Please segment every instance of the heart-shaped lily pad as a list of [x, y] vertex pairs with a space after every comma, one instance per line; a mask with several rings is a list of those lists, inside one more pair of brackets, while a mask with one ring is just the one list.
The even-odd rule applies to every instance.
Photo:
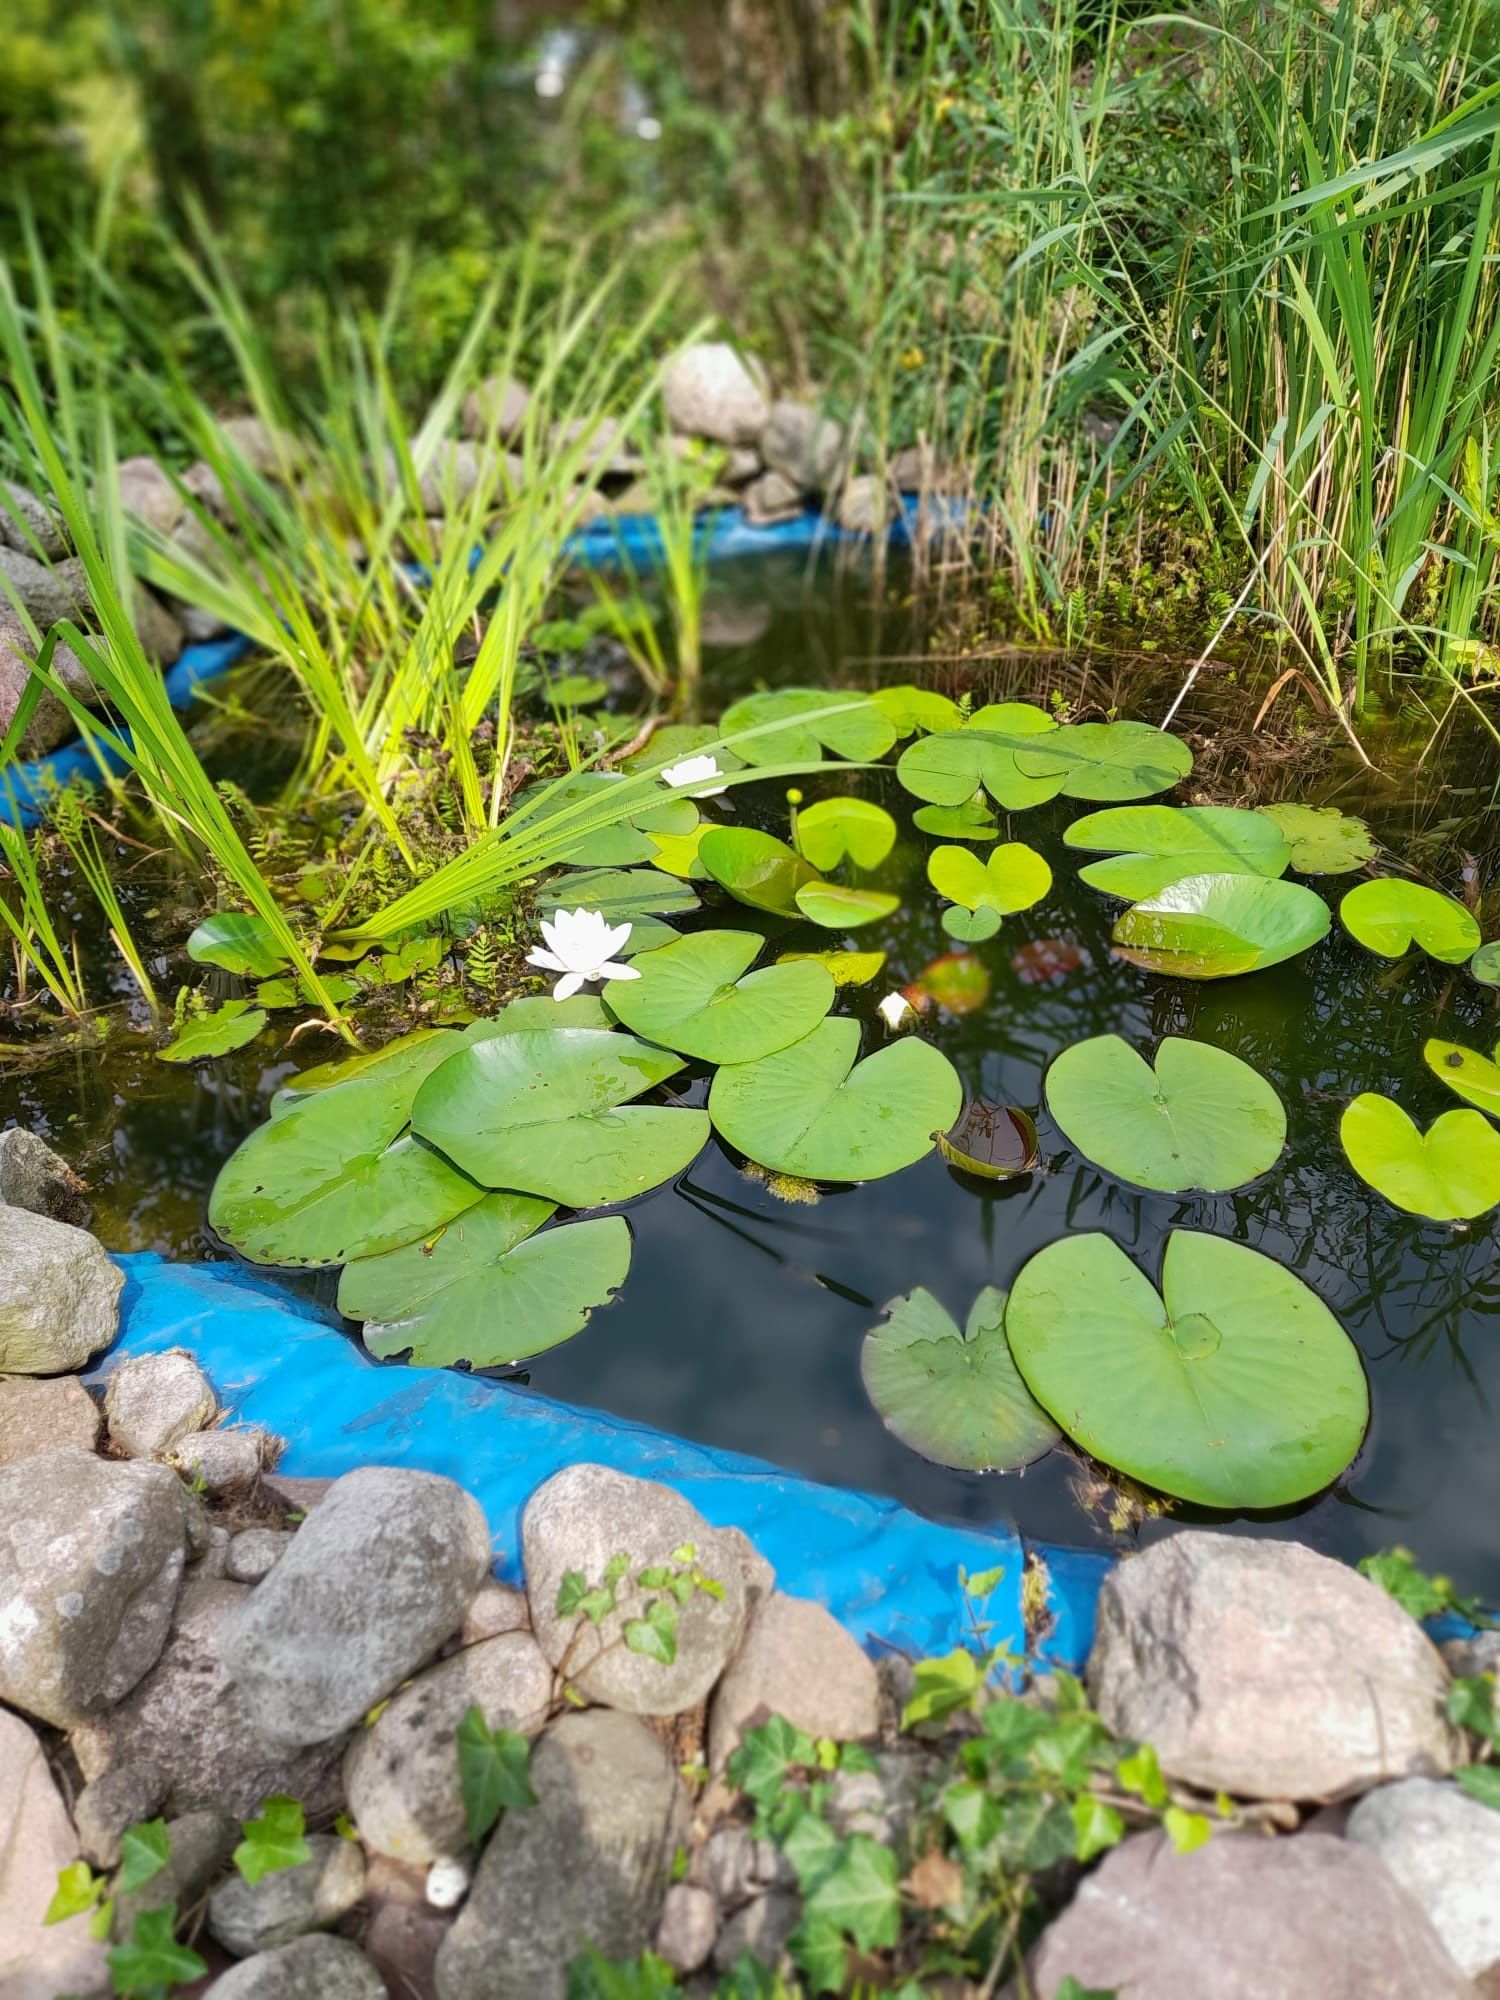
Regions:
[[1440, 1115], [1424, 1134], [1399, 1104], [1377, 1093], [1363, 1093], [1348, 1104], [1340, 1122], [1340, 1141], [1356, 1173], [1390, 1201], [1408, 1212], [1444, 1221], [1472, 1220], [1500, 1204], [1500, 1133], [1476, 1110], [1451, 1110]]
[[1055, 797], [1059, 786], [1050, 779], [1027, 776], [1016, 763], [1016, 749], [1032, 736], [1055, 731], [1059, 727], [1052, 716], [1028, 703], [1003, 703], [984, 708], [958, 728], [920, 739], [905, 750], [897, 764], [897, 776], [908, 791], [931, 804], [953, 808], [964, 806], [982, 789], [1006, 811], [1023, 810]]
[[1287, 868], [1291, 849], [1285, 836], [1268, 819], [1253, 811], [1217, 807], [1195, 808], [1155, 804], [1112, 808], [1083, 816], [1065, 831], [1067, 846], [1108, 853], [1110, 858], [1083, 866], [1080, 878], [1094, 887], [1132, 901], [1152, 897], [1183, 877], [1201, 874], [1241, 874], [1278, 878]]
[[627, 1028], [648, 1040], [715, 1064], [748, 1062], [785, 1047], [809, 1033], [832, 1007], [835, 991], [832, 975], [817, 963], [772, 965], [754, 973], [749, 971], [763, 943], [753, 931], [701, 931], [636, 959], [639, 980], [612, 982], [608, 996], [613, 1013]]
[[997, 935], [1001, 925], [1000, 913], [988, 905], [971, 912], [959, 905], [951, 905], [943, 910], [941, 920], [944, 931], [956, 941], [964, 943], [983, 942]]
[[407, 1101], [407, 1110], [419, 1080], [462, 1045], [462, 1037], [455, 1030], [421, 1029], [397, 1038], [378, 1049], [336, 1059], [295, 1074], [276, 1092], [271, 1103], [272, 1118], [282, 1115], [294, 1103], [311, 1094], [362, 1078], [384, 1076], [393, 1082], [399, 1076], [410, 1075], [413, 1079]]
[[711, 828], [699, 843], [698, 854], [709, 875], [735, 898], [751, 906], [790, 916], [798, 915], [796, 893], [804, 884], [818, 880], [817, 871], [787, 844], [768, 833], [754, 828], [718, 826]]
[[1444, 1083], [1471, 1104], [1500, 1119], [1500, 1062], [1462, 1045], [1433, 1038], [1424, 1043], [1423, 1056], [1428, 1066]]
[[681, 1058], [620, 1033], [583, 1029], [513, 1032], [471, 1044], [440, 1065], [422, 1084], [412, 1108], [412, 1126], [485, 1188], [501, 1188], [540, 1195], [576, 1209], [623, 1201], [656, 1187], [685, 1169], [708, 1138], [706, 1114], [685, 1108], [630, 1105], [629, 1100], [683, 1068]]
[[270, 924], [259, 914], [220, 912], [200, 922], [187, 939], [187, 955], [196, 962], [209, 963], [245, 977], [267, 978], [283, 970], [290, 963]]
[[914, 824], [922, 831], [937, 837], [950, 840], [971, 840], [982, 844], [998, 838], [998, 822], [982, 799], [971, 799], [958, 806], [928, 805], [917, 808], [913, 815]]
[[798, 849], [811, 864], [826, 873], [846, 858], [862, 869], [874, 869], [889, 855], [896, 841], [897, 827], [893, 817], [878, 804], [853, 796], [839, 796], [822, 800], [799, 811], [795, 837]]
[[848, 887], [841, 884], [818, 880], [805, 883], [798, 888], [795, 895], [796, 906], [803, 916], [825, 929], [840, 930], [859, 928], [890, 916], [899, 906], [899, 897], [888, 892]]
[[1052, 886], [1052, 872], [1044, 858], [1024, 842], [1007, 842], [994, 847], [984, 860], [969, 849], [954, 845], [939, 846], [929, 854], [927, 865], [928, 878], [940, 894], [971, 913], [990, 909], [999, 917], [1028, 909], [1044, 898]]
[[1405, 954], [1414, 943], [1430, 956], [1450, 965], [1466, 962], [1480, 945], [1483, 933], [1471, 912], [1451, 897], [1423, 885], [1391, 878], [1381, 878], [1358, 884], [1345, 895], [1338, 909], [1341, 922], [1354, 940], [1378, 955], [1395, 960]]
[[873, 690], [870, 700], [892, 724], [901, 738], [917, 733], [939, 732], [959, 727], [963, 719], [958, 703], [935, 691], [905, 684]]
[[792, 688], [750, 695], [731, 705], [721, 717], [720, 735], [738, 739], [738, 733], [775, 723], [784, 725], [732, 743], [736, 754], [751, 765], [814, 763], [820, 760], [824, 747], [839, 759], [864, 763], [882, 758], [897, 740], [897, 729], [867, 694], [840, 694], [816, 689]]
[[932, 1046], [910, 1035], [857, 1062], [861, 1030], [855, 1020], [832, 1016], [793, 1046], [754, 1063], [721, 1067], [710, 1090], [709, 1113], [714, 1125], [730, 1145], [769, 1170], [812, 1180], [857, 1182], [893, 1173], [932, 1152], [935, 1134], [952, 1128], [962, 1105], [962, 1087], [950, 1062]]
[[381, 1359], [408, 1352], [416, 1365], [490, 1367], [514, 1364], [571, 1338], [625, 1281], [631, 1257], [631, 1233], [623, 1217], [594, 1218], [535, 1234], [554, 1212], [551, 1202], [504, 1192], [487, 1196], [432, 1237], [346, 1266], [339, 1283], [338, 1308], [349, 1318], [364, 1321], [364, 1344]]
[[1056, 783], [1054, 794], [1085, 800], [1127, 800], [1143, 798], [1172, 787], [1192, 772], [1192, 752], [1182, 740], [1144, 723], [1130, 721], [1073, 724], [1039, 736], [1016, 750], [1016, 764], [1023, 776]]
[[1016, 1471], [1052, 1449], [1060, 1432], [1029, 1393], [1016, 1368], [1005, 1334], [1005, 1293], [988, 1286], [978, 1294], [962, 1332], [934, 1296], [921, 1287], [891, 1304], [886, 1321], [866, 1335], [861, 1352], [861, 1372], [868, 1395], [889, 1430], [903, 1443], [931, 1461], [966, 1471]]
[[1274, 965], [1311, 947], [1327, 934], [1332, 919], [1327, 904], [1311, 889], [1287, 881], [1235, 875], [1203, 875], [1187, 877], [1123, 912], [1115, 926], [1112, 939], [1120, 956], [1151, 971], [1198, 979], [1226, 977]]
[[1038, 1160], [1038, 1137], [1035, 1122], [1025, 1110], [977, 1098], [969, 1101], [952, 1132], [937, 1137], [938, 1152], [950, 1167], [979, 1178], [1000, 1181], [1025, 1176], [1035, 1168]]
[[1159, 1293], [1115, 1241], [1099, 1233], [1076, 1233], [1046, 1247], [1024, 1265], [1007, 1300], [1006, 1329], [1018, 1369], [1035, 1398], [1088, 1454], [1148, 1485], [1209, 1508], [1279, 1508], [1315, 1494], [1339, 1476], [1357, 1452], [1369, 1419], [1368, 1389], [1358, 1353], [1329, 1309], [1297, 1276], [1251, 1248], [1217, 1237], [1176, 1229], [1168, 1238]]
[[1092, 1037], [1061, 1052], [1046, 1073], [1048, 1111], [1067, 1139], [1092, 1162], [1126, 1182], [1163, 1191], [1229, 1191], [1258, 1177], [1276, 1163], [1285, 1142], [1286, 1114], [1277, 1093], [1256, 1071], [1228, 1051], [1179, 1037], [1162, 1039], [1153, 1065], [1117, 1035]]
[[1284, 802], [1257, 808], [1258, 812], [1276, 825], [1291, 845], [1290, 867], [1302, 874], [1332, 874], [1353, 872], [1375, 856], [1378, 845], [1365, 822], [1334, 807], [1320, 807]]
[[185, 1064], [222, 1055], [248, 1045], [267, 1026], [268, 1014], [243, 999], [229, 999], [216, 1008], [198, 1013], [186, 1013], [177, 1027], [173, 1039], [155, 1053], [159, 1061], [175, 1064]]

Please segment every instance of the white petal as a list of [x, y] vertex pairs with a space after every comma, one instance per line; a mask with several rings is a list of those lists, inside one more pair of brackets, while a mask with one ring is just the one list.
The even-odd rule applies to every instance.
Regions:
[[567, 962], [557, 954], [538, 947], [532, 949], [526, 956], [526, 962], [540, 968], [564, 973], [570, 969]]
[[556, 923], [543, 917], [540, 924], [541, 933], [546, 944], [553, 952], [558, 952], [562, 949]]
[[586, 982], [584, 973], [568, 972], [558, 981], [553, 990], [552, 998], [557, 1002], [565, 1001], [579, 991]]
[[599, 967], [594, 976], [599, 978], [636, 979], [641, 977], [639, 970], [630, 965], [610, 960]]
[[885, 996], [879, 1004], [878, 1010], [889, 1029], [894, 1032], [901, 1027], [908, 1017], [914, 1014], [915, 1010], [904, 994], [898, 991], [893, 991]]
[[619, 952], [629, 939], [633, 926], [631, 922], [627, 922], [606, 931], [605, 944], [605, 956]]

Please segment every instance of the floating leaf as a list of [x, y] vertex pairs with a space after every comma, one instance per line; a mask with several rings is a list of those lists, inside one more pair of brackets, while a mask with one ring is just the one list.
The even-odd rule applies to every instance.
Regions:
[[803, 916], [826, 930], [843, 930], [857, 928], [890, 916], [899, 906], [899, 897], [893, 894], [821, 881], [803, 883], [796, 891], [796, 906]]
[[816, 763], [824, 748], [840, 759], [857, 762], [876, 761], [896, 743], [897, 730], [867, 694], [839, 694], [816, 689], [790, 688], [751, 695], [733, 704], [721, 717], [720, 734], [726, 738], [775, 722], [786, 725], [733, 744], [738, 756], [750, 765]]
[[245, 977], [264, 978], [280, 972], [290, 962], [269, 921], [257, 914], [220, 912], [204, 920], [192, 931], [187, 942], [188, 956], [196, 962], [211, 964]]
[[233, 999], [212, 1010], [186, 1013], [178, 1025], [173, 1040], [156, 1052], [158, 1060], [179, 1065], [220, 1056], [247, 1045], [266, 1027], [268, 1018], [265, 1011], [252, 1007], [246, 999]]
[[624, 1026], [648, 1040], [715, 1064], [749, 1062], [785, 1047], [809, 1033], [832, 1007], [835, 991], [832, 976], [819, 964], [773, 965], [752, 973], [749, 969], [762, 947], [762, 938], [752, 932], [718, 930], [699, 932], [638, 958], [639, 980], [613, 982], [609, 995], [611, 1009]]
[[1299, 1278], [1259, 1252], [1221, 1238], [1177, 1229], [1170, 1233], [1162, 1265], [1161, 1296], [1112, 1238], [1096, 1233], [1076, 1233], [1046, 1247], [1024, 1265], [1008, 1296], [1006, 1328], [1017, 1366], [1033, 1395], [1088, 1454], [1148, 1485], [1205, 1506], [1230, 1509], [1281, 1507], [1326, 1488], [1353, 1460], [1369, 1420], [1368, 1390], [1358, 1353], [1329, 1309]]
[[1285, 802], [1258, 808], [1259, 813], [1274, 823], [1286, 837], [1291, 847], [1290, 867], [1303, 874], [1334, 874], [1351, 872], [1374, 858], [1378, 845], [1365, 822], [1331, 807], [1318, 807]]
[[873, 690], [870, 700], [892, 724], [901, 738], [920, 732], [931, 733], [957, 728], [962, 722], [962, 712], [956, 702], [937, 692], [907, 684]]
[[997, 820], [979, 797], [956, 806], [928, 805], [917, 808], [913, 815], [914, 824], [924, 832], [946, 839], [965, 839], [986, 843], [997, 838], [999, 829]]
[[866, 984], [878, 974], [886, 962], [886, 953], [879, 951], [850, 951], [830, 950], [823, 952], [794, 952], [782, 954], [776, 962], [780, 964], [813, 963], [821, 965], [831, 974], [836, 988]]
[[378, 1257], [357, 1260], [345, 1267], [339, 1286], [338, 1308], [348, 1318], [365, 1321], [364, 1343], [377, 1357], [388, 1358], [408, 1350], [416, 1365], [490, 1367], [512, 1364], [563, 1343], [581, 1330], [593, 1312], [624, 1283], [631, 1257], [630, 1229], [622, 1216], [585, 1220], [535, 1234], [555, 1211], [552, 1202], [502, 1191], [486, 1197], [435, 1235]]
[[1411, 1213], [1445, 1221], [1474, 1220], [1500, 1203], [1500, 1133], [1476, 1110], [1452, 1110], [1442, 1113], [1424, 1134], [1400, 1105], [1377, 1093], [1362, 1093], [1347, 1106], [1340, 1122], [1340, 1140], [1354, 1170], [1391, 1203]]
[[1150, 897], [1187, 876], [1207, 874], [1240, 874], [1279, 878], [1290, 860], [1289, 842], [1276, 826], [1256, 812], [1231, 808], [1176, 807], [1158, 804], [1112, 808], [1084, 816], [1068, 827], [1064, 836], [1067, 846], [1109, 853], [1110, 858], [1081, 868], [1081, 879], [1099, 889], [1132, 901]]
[[1043, 740], [1026, 743], [1016, 751], [1016, 766], [1025, 777], [1056, 782], [1056, 791], [1069, 798], [1095, 800], [1126, 800], [1142, 798], [1172, 787], [1191, 772], [1194, 758], [1187, 744], [1163, 731], [1135, 721], [1074, 724], [1045, 734]]
[[421, 1029], [397, 1038], [378, 1049], [325, 1062], [290, 1077], [272, 1099], [271, 1116], [278, 1117], [295, 1102], [308, 1095], [364, 1077], [382, 1075], [393, 1081], [397, 1076], [409, 1074], [418, 1080], [463, 1044], [460, 1035], [453, 1030]]
[[652, 851], [650, 859], [653, 866], [665, 873], [689, 880], [711, 879], [700, 852], [702, 840], [715, 827], [713, 822], [698, 818], [691, 830], [682, 834], [654, 833], [650, 836]]
[[1038, 1137], [1035, 1123], [1024, 1110], [975, 1098], [967, 1104], [960, 1120], [948, 1134], [937, 1136], [938, 1151], [951, 1167], [978, 1177], [999, 1181], [1030, 1174], [1038, 1161]]
[[1001, 917], [993, 907], [984, 906], [975, 911], [970, 911], [958, 905], [951, 905], [943, 910], [941, 920], [943, 930], [956, 941], [964, 943], [984, 942], [997, 934], [1001, 925]]
[[[653, 836], [689, 837], [699, 821], [698, 807], [689, 799], [660, 793], [646, 796], [618, 822], [579, 832], [555, 828], [548, 861], [595, 868], [616, 869], [654, 860]], [[561, 780], [529, 786], [517, 796], [512, 810], [522, 815], [526, 836], [542, 831], [563, 812], [580, 817], [582, 807], [601, 817], [613, 803], [611, 794], [631, 785], [631, 777], [615, 771], [581, 771]]]
[[412, 1126], [481, 1185], [541, 1195], [576, 1209], [624, 1201], [658, 1186], [686, 1168], [708, 1137], [708, 1118], [698, 1110], [630, 1105], [627, 1101], [682, 1069], [682, 1059], [620, 1033], [571, 1028], [503, 1034], [468, 1046], [440, 1066], [422, 1084], [412, 1108]]
[[[710, 745], [717, 745], [720, 734], [718, 726], [707, 724], [669, 724], [655, 731], [645, 746], [625, 760], [624, 768], [633, 774], [656, 772], [706, 751]], [[715, 747], [712, 753], [722, 773], [740, 768], [742, 760], [723, 748]]]
[[1481, 984], [1492, 987], [1500, 986], [1500, 939], [1482, 945], [1475, 951], [1468, 966], [1472, 977]]
[[1314, 891], [1288, 881], [1229, 875], [1201, 875], [1185, 879], [1122, 912], [1112, 936], [1119, 955], [1147, 970], [1200, 979], [1227, 977], [1276, 964], [1309, 948], [1327, 934], [1332, 919], [1327, 905]]
[[989, 999], [991, 988], [990, 974], [982, 961], [970, 953], [944, 953], [930, 962], [904, 991], [906, 999], [919, 1008], [934, 1002], [947, 1013], [962, 1016], [980, 1010]]
[[717, 826], [710, 829], [699, 844], [698, 854], [709, 874], [736, 899], [751, 906], [790, 916], [797, 915], [796, 891], [805, 884], [818, 879], [815, 870], [786, 843], [767, 833], [753, 828]]
[[858, 1022], [833, 1016], [789, 1048], [754, 1063], [721, 1067], [712, 1084], [708, 1110], [716, 1128], [732, 1146], [771, 1171], [822, 1181], [863, 1181], [895, 1172], [931, 1152], [934, 1132], [947, 1131], [958, 1118], [963, 1096], [956, 1072], [938, 1049], [908, 1036], [857, 1062], [860, 1038]]
[[1006, 1294], [986, 1286], [974, 1301], [963, 1333], [930, 1292], [920, 1287], [891, 1304], [886, 1321], [866, 1335], [861, 1349], [861, 1371], [866, 1391], [884, 1423], [901, 1442], [933, 1462], [970, 1471], [1013, 1471], [1030, 1463], [1057, 1444], [1060, 1432], [1032, 1397], [1015, 1366], [1005, 1334]]
[[[309, 1007], [315, 1005], [313, 997], [292, 978], [262, 980], [256, 987], [255, 1002], [258, 1007], [270, 1011]], [[333, 1005], [341, 1005], [361, 992], [361, 981], [349, 977], [324, 974], [322, 982], [324, 993]]]
[[1027, 910], [1046, 896], [1052, 885], [1051, 869], [1043, 858], [1026, 843], [1010, 842], [997, 845], [983, 861], [967, 848], [954, 845], [939, 846], [928, 855], [927, 877], [940, 894], [970, 913], [988, 909], [1001, 916]]
[[1047, 1108], [1066, 1138], [1092, 1162], [1125, 1181], [1163, 1191], [1226, 1191], [1246, 1184], [1273, 1166], [1285, 1144], [1286, 1114], [1277, 1093], [1256, 1071], [1228, 1051], [1171, 1035], [1161, 1040], [1153, 1065], [1119, 1036], [1094, 1036], [1061, 1052], [1046, 1074]]
[[904, 751], [897, 765], [897, 776], [908, 791], [935, 805], [958, 808], [971, 802], [982, 787], [1005, 811], [1022, 810], [1054, 798], [1060, 786], [1051, 779], [1028, 776], [1017, 764], [1016, 750], [1032, 736], [1057, 731], [1055, 719], [1031, 703], [1004, 703], [983, 708], [960, 728], [921, 739]]
[[1481, 929], [1470, 911], [1454, 899], [1426, 886], [1386, 877], [1359, 883], [1344, 896], [1339, 908], [1340, 921], [1354, 940], [1370, 951], [1390, 959], [1401, 958], [1414, 943], [1430, 956], [1450, 965], [1466, 962], [1481, 944]]
[[803, 856], [819, 870], [830, 871], [846, 858], [862, 869], [873, 869], [888, 857], [895, 843], [898, 829], [892, 816], [877, 804], [850, 795], [824, 799], [798, 812], [795, 843]]
[[[645, 869], [603, 870], [559, 874], [544, 883], [537, 899], [544, 914], [550, 916], [557, 908], [598, 910], [611, 924], [644, 916], [688, 913], [698, 908], [698, 896], [685, 883], [666, 878], [657, 870]], [[629, 950], [638, 948], [632, 939]]]
[[1023, 984], [1034, 985], [1050, 983], [1064, 978], [1088, 964], [1087, 956], [1074, 941], [1063, 938], [1032, 940], [1019, 948], [1011, 958], [1011, 969]]
[[1495, 1117], [1500, 1119], [1500, 1061], [1461, 1045], [1437, 1039], [1428, 1039], [1423, 1048], [1424, 1059], [1431, 1070], [1463, 1099]]

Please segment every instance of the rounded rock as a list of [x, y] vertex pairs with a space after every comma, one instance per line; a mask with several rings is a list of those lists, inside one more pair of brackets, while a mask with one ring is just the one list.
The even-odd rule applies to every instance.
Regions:
[[334, 1835], [308, 1836], [309, 1858], [289, 1868], [275, 1869], [252, 1884], [234, 1873], [208, 1898], [207, 1923], [210, 1934], [235, 1956], [246, 1957], [286, 1945], [296, 1937], [332, 1926], [362, 1898], [365, 1879], [364, 1858], [357, 1843]]
[[681, 1972], [690, 1974], [705, 1965], [712, 1954], [718, 1933], [718, 1914], [714, 1899], [705, 1889], [683, 1881], [668, 1888], [657, 1929], [654, 1949], [657, 1955]]
[[269, 1573], [289, 1545], [289, 1536], [280, 1530], [252, 1528], [241, 1531], [230, 1538], [225, 1557], [225, 1574], [230, 1580], [245, 1584], [257, 1583]]
[[74, 1376], [41, 1377], [0, 1375], [0, 1467], [67, 1446], [92, 1452], [97, 1444], [101, 1423], [99, 1408], [82, 1383]]
[[125, 1276], [91, 1234], [21, 1208], [0, 1207], [0, 1373], [47, 1375], [77, 1371], [114, 1339], [118, 1330], [118, 1302]]
[[208, 1988], [204, 2000], [386, 2000], [386, 1985], [357, 1947], [345, 1939], [314, 1933], [297, 1939], [282, 1948], [248, 1957], [224, 1973]]
[[686, 346], [667, 363], [662, 376], [662, 397], [668, 421], [672, 430], [732, 446], [756, 444], [769, 413], [759, 365], [745, 359], [726, 342], [705, 342]]
[[149, 1459], [163, 1455], [176, 1441], [213, 1423], [218, 1407], [213, 1389], [193, 1356], [182, 1348], [127, 1357], [111, 1370], [107, 1380], [104, 1403], [111, 1442], [128, 1457]]
[[874, 1666], [855, 1640], [821, 1604], [774, 1591], [754, 1610], [742, 1643], [714, 1693], [709, 1718], [710, 1767], [721, 1771], [748, 1729], [778, 1714], [815, 1736], [850, 1742], [876, 1736], [880, 1721], [879, 1685]]
[[1371, 1849], [1423, 1909], [1457, 1965], [1476, 1980], [1500, 1964], [1500, 1813], [1469, 1796], [1455, 1783], [1411, 1778], [1377, 1789], [1359, 1800], [1348, 1817], [1344, 1838]]

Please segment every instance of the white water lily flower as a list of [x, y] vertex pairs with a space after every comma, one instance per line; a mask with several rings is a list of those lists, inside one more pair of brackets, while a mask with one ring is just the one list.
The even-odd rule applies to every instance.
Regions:
[[[714, 757], [708, 753], [688, 757], [662, 769], [659, 774], [662, 782], [675, 789], [690, 785], [697, 787], [703, 782], [723, 775]], [[694, 796], [706, 798], [721, 795], [728, 787], [720, 785], [705, 789], [695, 789]]]
[[887, 994], [879, 1004], [878, 1010], [889, 1030], [895, 1032], [901, 1029], [909, 1017], [915, 1018], [916, 1010], [904, 994], [897, 990]]
[[576, 909], [571, 912], [559, 908], [550, 923], [544, 919], [540, 924], [546, 947], [534, 947], [527, 955], [527, 963], [562, 974], [553, 989], [553, 1000], [561, 1002], [579, 991], [586, 983], [614, 978], [635, 979], [641, 976], [636, 969], [611, 957], [624, 946], [633, 928], [629, 921], [611, 928], [599, 910]]

